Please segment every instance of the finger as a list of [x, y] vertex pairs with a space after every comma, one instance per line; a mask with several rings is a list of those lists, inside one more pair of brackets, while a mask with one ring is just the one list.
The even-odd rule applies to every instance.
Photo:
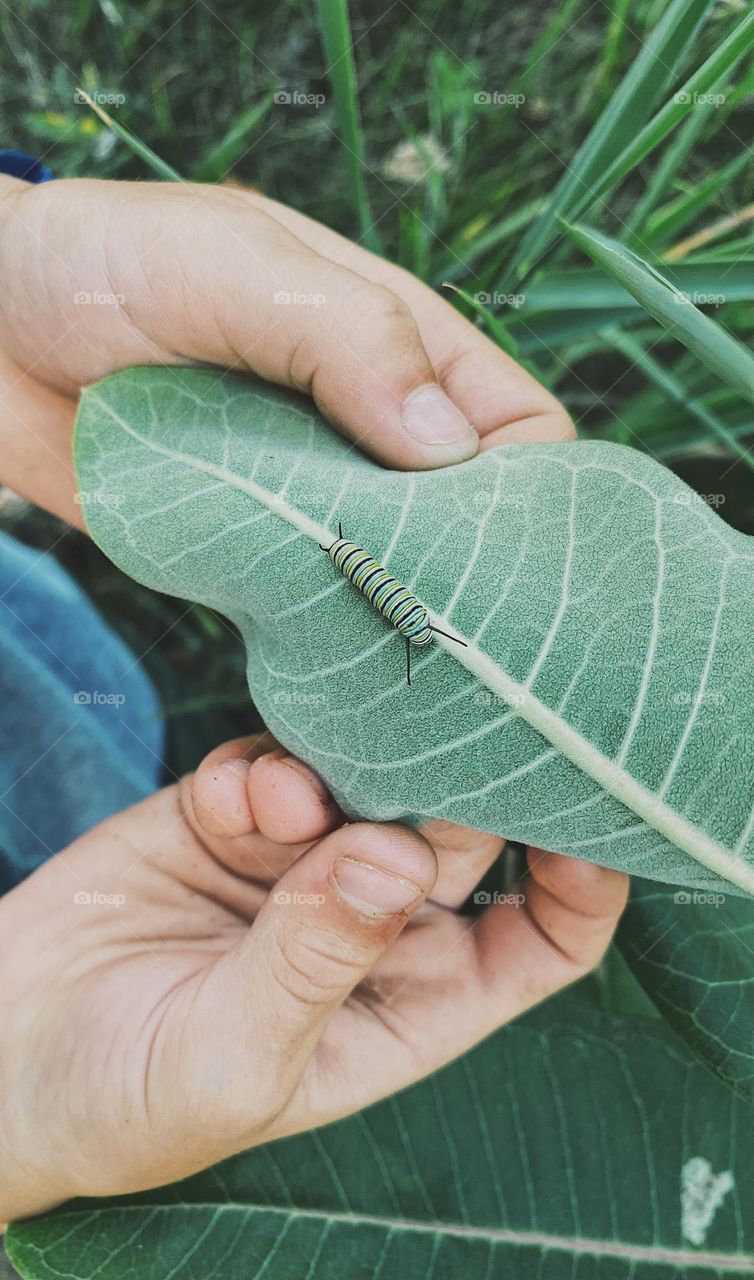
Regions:
[[248, 797], [247, 784], [251, 763], [264, 753], [277, 749], [278, 744], [270, 733], [262, 733], [228, 741], [209, 752], [200, 763], [190, 780], [192, 813], [203, 834], [231, 838], [253, 832], [256, 828]]
[[630, 879], [621, 872], [585, 861], [532, 847], [527, 850], [528, 876], [524, 884], [526, 903], [526, 918], [538, 931], [551, 950], [555, 967], [559, 963], [585, 973], [595, 967], [602, 958], [627, 900]]
[[421, 832], [434, 848], [438, 859], [438, 877], [431, 896], [432, 901], [446, 907], [457, 908], [461, 906], [502, 852], [505, 842], [498, 837], [463, 827], [442, 819], [434, 819], [420, 828]]
[[226, 743], [205, 757], [191, 780], [191, 802], [196, 821], [204, 834], [214, 837], [233, 838], [259, 831], [270, 840], [283, 844], [298, 844], [320, 838], [335, 826], [342, 815], [319, 776], [305, 764], [277, 745], [269, 733]]
[[252, 1127], [260, 1115], [275, 1114], [285, 1105], [330, 1018], [386, 952], [434, 885], [437, 864], [430, 846], [416, 832], [390, 825], [357, 824], [341, 828], [313, 846], [283, 877], [243, 939], [219, 960], [194, 1003], [196, 1025], [203, 1024], [202, 1042], [207, 1042], [210, 1059], [227, 1039], [228, 1024], [247, 1068], [240, 1076], [241, 1089], [229, 1105]]
[[369, 1104], [448, 1063], [506, 1023], [585, 974], [599, 962], [611, 938], [627, 897], [627, 878], [620, 873], [538, 850], [529, 850], [531, 875], [525, 879], [526, 896], [512, 892], [473, 920], [427, 905], [424, 927], [406, 932], [375, 969], [364, 1002], [345, 1006], [329, 1024], [307, 1072], [306, 1087], [291, 1102], [276, 1124], [275, 1136], [328, 1121]]
[[0, 351], [0, 482], [69, 523], [84, 528], [78, 497], [70, 443], [76, 409], [75, 402], [43, 386]]
[[[186, 820], [210, 855], [210, 866], [204, 870], [209, 879], [204, 890], [218, 898], [230, 893], [235, 906], [248, 906], [251, 920], [262, 904], [267, 890], [303, 851], [306, 846], [282, 845], [268, 839], [257, 829], [248, 795], [248, 779], [251, 762], [278, 745], [272, 735], [265, 733], [226, 742], [207, 755], [194, 774], [182, 779], [180, 786], [181, 807]], [[219, 868], [232, 873], [231, 877], [216, 875]], [[254, 893], [248, 898], [244, 886], [253, 887]]]
[[275, 218], [321, 255], [389, 290], [409, 305], [433, 368], [445, 391], [474, 425], [485, 446], [511, 443], [575, 439], [575, 428], [563, 406], [541, 384], [437, 293], [407, 271], [379, 257], [319, 223], [256, 192], [246, 191], [243, 196], [255, 207]]
[[309, 766], [284, 750], [262, 755], [251, 765], [247, 782], [247, 789], [250, 806], [258, 829], [268, 838], [281, 844], [298, 844], [320, 838], [335, 827], [343, 819], [340, 811], [321, 779]]
[[[208, 754], [193, 776], [191, 802], [196, 820], [204, 835], [232, 840], [256, 831], [278, 844], [299, 846], [322, 837], [344, 819], [320, 778], [308, 766], [278, 747], [271, 735], [266, 734], [229, 741]], [[505, 843], [497, 837], [436, 818], [419, 829], [438, 855], [438, 878], [431, 899], [445, 906], [460, 907], [500, 854]], [[213, 844], [213, 852], [227, 864], [238, 865], [237, 851], [244, 850], [244, 864], [248, 868], [245, 847], [232, 844], [226, 847]], [[293, 849], [287, 863], [275, 855], [274, 864], [278, 875], [299, 856], [299, 849]]]
[[[416, 469], [436, 467], [474, 456], [479, 439], [463, 413], [442, 390], [408, 304], [392, 290], [320, 255], [274, 218], [251, 204], [239, 190], [193, 184], [150, 184], [65, 180], [7, 195], [1, 205], [10, 236], [0, 237], [0, 273], [5, 281], [0, 304], [0, 336], [13, 357], [28, 364], [46, 351], [35, 372], [68, 393], [116, 368], [142, 363], [200, 360], [251, 370], [267, 379], [312, 395], [325, 416], [344, 434], [382, 463]], [[32, 304], [39, 277], [44, 277], [48, 305], [41, 322]], [[82, 294], [116, 299], [113, 305], [93, 307], [76, 304]]]
[[479, 979], [478, 1008], [481, 1028], [497, 1026], [501, 1007], [506, 1009], [505, 1021], [584, 976], [599, 963], [610, 941], [627, 898], [628, 877], [617, 871], [532, 847], [527, 852], [528, 872], [513, 892], [488, 908], [469, 937], [474, 951]]
[[[230, 868], [249, 871], [249, 845], [238, 842], [239, 837], [258, 832], [277, 845], [292, 846], [289, 857], [267, 850], [265, 863], [275, 868], [275, 879], [300, 855], [301, 847], [321, 837], [341, 823], [344, 817], [316, 772], [281, 748], [264, 750], [275, 743], [270, 734], [238, 740], [215, 749], [203, 760], [192, 779], [191, 802], [195, 818], [203, 836], [212, 838], [211, 850]], [[445, 906], [460, 907], [502, 851], [504, 842], [498, 838], [436, 818], [419, 829], [438, 856], [438, 876], [431, 900]], [[255, 867], [255, 876], [263, 882], [273, 883], [268, 870]], [[259, 842], [254, 842], [254, 855], [258, 858]]]

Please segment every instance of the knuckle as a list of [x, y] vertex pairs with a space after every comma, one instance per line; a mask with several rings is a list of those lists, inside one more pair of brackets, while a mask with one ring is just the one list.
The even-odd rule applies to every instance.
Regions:
[[413, 334], [416, 330], [415, 322], [408, 304], [390, 289], [384, 286], [365, 281], [355, 286], [346, 297], [344, 308], [344, 316], [349, 327], [356, 325], [369, 336], [370, 342], [377, 346], [398, 336], [404, 336], [408, 330]]
[[339, 936], [330, 930], [315, 927], [307, 923], [299, 923], [285, 929], [281, 935], [276, 953], [277, 961], [275, 976], [279, 986], [298, 1003], [314, 1006], [328, 1004], [339, 998], [344, 989], [348, 989], [368, 965], [372, 957], [370, 948]]
[[321, 355], [318, 343], [318, 335], [310, 332], [305, 332], [293, 341], [289, 351], [287, 360], [288, 374], [291, 384], [296, 390], [308, 394], [312, 394], [321, 366]]

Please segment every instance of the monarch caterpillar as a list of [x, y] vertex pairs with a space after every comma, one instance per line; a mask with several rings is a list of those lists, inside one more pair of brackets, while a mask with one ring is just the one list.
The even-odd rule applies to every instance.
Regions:
[[434, 632], [466, 646], [464, 642], [431, 625], [427, 610], [409, 590], [366, 551], [343, 536], [342, 522], [338, 523], [338, 536], [329, 547], [321, 547], [329, 556], [335, 566], [365, 597], [370, 604], [404, 637], [406, 644], [406, 667], [407, 683], [411, 687], [411, 645], [424, 646], [431, 641]]

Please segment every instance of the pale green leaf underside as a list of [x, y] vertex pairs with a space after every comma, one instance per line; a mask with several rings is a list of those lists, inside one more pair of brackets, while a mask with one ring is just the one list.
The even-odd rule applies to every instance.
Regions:
[[567, 996], [493, 1037], [466, 1058], [409, 1091], [337, 1125], [250, 1152], [176, 1186], [101, 1205], [74, 1203], [46, 1218], [12, 1227], [9, 1242], [14, 1263], [28, 1280], [118, 1280], [136, 1274], [148, 1280], [473, 1280], [699, 1280], [754, 1275], [751, 1170], [754, 1115], [694, 1061], [666, 1028], [650, 1020], [599, 1015], [569, 1006]]
[[[324, 776], [347, 811], [377, 819], [441, 817], [669, 882], [754, 892], [754, 773], [752, 769], [754, 564], [751, 540], [729, 528], [675, 476], [639, 452], [600, 442], [515, 446], [488, 452], [461, 466], [420, 474], [381, 470], [328, 428], [308, 401], [262, 384], [203, 370], [143, 369], [120, 373], [83, 393], [77, 428], [76, 455], [85, 520], [97, 542], [126, 571], [152, 587], [213, 606], [234, 620], [247, 640], [251, 692], [271, 731]], [[346, 532], [410, 585], [443, 627], [468, 641], [468, 648], [440, 639], [414, 661], [414, 688], [405, 686], [403, 642], [333, 566], [318, 544], [328, 545], [340, 519]]]

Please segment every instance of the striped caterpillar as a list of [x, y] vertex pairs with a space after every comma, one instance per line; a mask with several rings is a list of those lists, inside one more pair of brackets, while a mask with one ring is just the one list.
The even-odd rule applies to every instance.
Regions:
[[408, 685], [411, 686], [411, 645], [422, 646], [429, 644], [435, 632], [466, 646], [464, 642], [432, 625], [426, 609], [409, 589], [390, 573], [368, 552], [343, 536], [342, 523], [338, 522], [338, 536], [329, 547], [321, 547], [329, 556], [335, 566], [361, 593], [374, 608], [404, 637], [406, 644], [406, 672]]

